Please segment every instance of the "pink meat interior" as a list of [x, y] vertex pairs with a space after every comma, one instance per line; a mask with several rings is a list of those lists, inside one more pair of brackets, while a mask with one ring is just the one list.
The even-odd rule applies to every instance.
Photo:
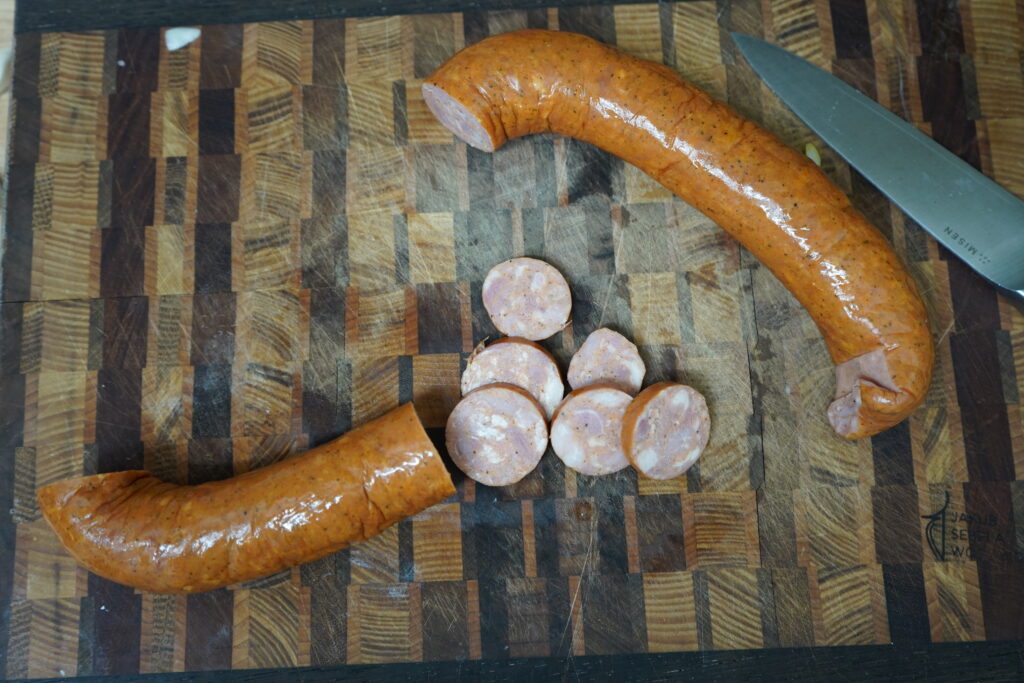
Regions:
[[483, 151], [494, 152], [494, 145], [490, 136], [476, 117], [464, 106], [439, 87], [428, 83], [423, 83], [422, 90], [424, 99], [431, 111], [442, 124], [456, 136], [470, 145]]

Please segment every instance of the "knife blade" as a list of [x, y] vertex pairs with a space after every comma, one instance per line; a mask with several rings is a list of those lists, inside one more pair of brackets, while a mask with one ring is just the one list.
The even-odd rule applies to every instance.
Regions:
[[1024, 301], [1024, 202], [899, 117], [829, 73], [782, 48], [745, 34], [730, 34], [749, 65], [768, 86], [807, 125], [853, 167], [931, 235], [989, 281]]

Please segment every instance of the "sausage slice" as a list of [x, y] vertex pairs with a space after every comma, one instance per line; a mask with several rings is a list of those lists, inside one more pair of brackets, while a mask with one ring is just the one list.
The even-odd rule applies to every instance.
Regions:
[[570, 387], [576, 389], [598, 383], [606, 383], [617, 387], [634, 396], [640, 390], [646, 369], [636, 345], [619, 333], [607, 328], [600, 328], [590, 334], [571, 359], [567, 376]]
[[476, 481], [489, 486], [505, 486], [518, 482], [535, 468], [547, 448], [548, 434], [545, 416], [539, 403], [525, 389], [509, 384], [490, 384], [471, 391], [456, 405], [447, 422], [445, 435], [448, 452], [455, 464], [468, 476]]
[[594, 385], [570, 392], [556, 411], [551, 427], [551, 442], [553, 450], [566, 466], [582, 474], [589, 475], [611, 474], [627, 467], [629, 463], [623, 451], [621, 441], [622, 418], [631, 400], [630, 394], [609, 385]]
[[509, 260], [493, 267], [484, 280], [482, 292], [483, 304], [496, 328], [505, 335], [516, 336], [535, 341], [548, 338], [558, 332], [567, 324], [571, 308], [571, 295], [567, 282], [560, 272], [548, 263], [536, 259], [523, 257]]
[[461, 379], [461, 389], [463, 396], [481, 386], [496, 383], [509, 383], [525, 389], [541, 404], [547, 419], [551, 418], [564, 393], [564, 387], [557, 363], [548, 351], [534, 342], [521, 338], [507, 337], [498, 340], [489, 346], [475, 352], [470, 358]]
[[695, 463], [708, 442], [710, 427], [710, 419], [704, 396], [690, 387], [672, 382], [660, 382], [649, 387], [640, 393], [625, 411], [622, 428], [622, 445], [627, 458], [640, 473], [652, 479], [670, 479], [682, 475]]

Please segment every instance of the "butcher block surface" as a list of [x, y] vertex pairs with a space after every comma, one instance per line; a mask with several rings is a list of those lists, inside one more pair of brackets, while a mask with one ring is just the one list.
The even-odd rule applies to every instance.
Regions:
[[[199, 40], [176, 53], [165, 50], [160, 28], [20, 35], [17, 40], [0, 339], [1, 588], [12, 600], [0, 626], [7, 678], [568, 655], [1015, 639], [1024, 636], [1024, 315], [940, 247], [795, 119], [739, 58], [727, 31], [759, 34], [830, 70], [911, 121], [1017, 194], [1024, 195], [1024, 15], [1014, 2], [820, 2], [700, 2], [205, 26]], [[549, 451], [536, 471], [514, 487], [487, 488], [456, 474], [456, 496], [362, 544], [263, 580], [192, 596], [144, 594], [87, 573], [62, 549], [35, 505], [35, 487], [83, 474], [143, 467], [172, 482], [198, 483], [257, 468], [326, 441], [411, 399], [440, 448], [446, 417], [458, 399], [460, 371], [477, 341], [498, 336], [481, 304], [480, 284], [491, 265], [519, 254], [543, 258], [562, 270], [574, 293], [572, 324], [544, 344], [565, 367], [588, 333], [605, 325], [636, 341], [648, 365], [647, 382], [681, 380], [706, 394], [713, 422], [709, 446], [697, 465], [682, 479], [657, 483], [628, 470], [604, 478], [575, 475]], [[545, 135], [516, 140], [492, 155], [459, 144], [430, 114], [419, 93], [422, 80], [457, 49], [491, 34], [528, 27], [579, 31], [670, 66], [801, 149], [814, 143], [827, 173], [889, 237], [915, 277], [927, 303], [939, 355], [927, 401], [909, 420], [874, 438], [851, 442], [835, 437], [824, 416], [834, 388], [832, 364], [813, 322], [769, 272], [710, 221], [635, 169], [586, 144]]]

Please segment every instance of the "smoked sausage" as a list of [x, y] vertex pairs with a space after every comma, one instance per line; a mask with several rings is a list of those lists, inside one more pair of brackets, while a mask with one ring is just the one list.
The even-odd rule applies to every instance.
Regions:
[[926, 311], [910, 275], [884, 237], [850, 203], [815, 164], [771, 134], [687, 82], [668, 67], [635, 58], [580, 34], [541, 30], [523, 30], [490, 37], [455, 54], [422, 85], [425, 101], [443, 125], [469, 144], [484, 151], [494, 151], [507, 140], [532, 133], [551, 132], [587, 141], [637, 166], [720, 225], [764, 263], [808, 311], [822, 333], [837, 370], [837, 397], [827, 413], [836, 432], [848, 438], [867, 437], [903, 420], [921, 403], [929, 386], [934, 356]]
[[304, 454], [231, 478], [190, 487], [163, 482], [144, 471], [124, 471], [64, 480], [38, 489], [39, 508], [67, 550], [88, 570], [111, 580], [148, 591], [164, 593], [190, 593], [204, 591], [268, 575], [320, 557], [367, 538], [455, 493], [452, 481], [436, 449], [425, 432], [410, 402], [373, 421]]

